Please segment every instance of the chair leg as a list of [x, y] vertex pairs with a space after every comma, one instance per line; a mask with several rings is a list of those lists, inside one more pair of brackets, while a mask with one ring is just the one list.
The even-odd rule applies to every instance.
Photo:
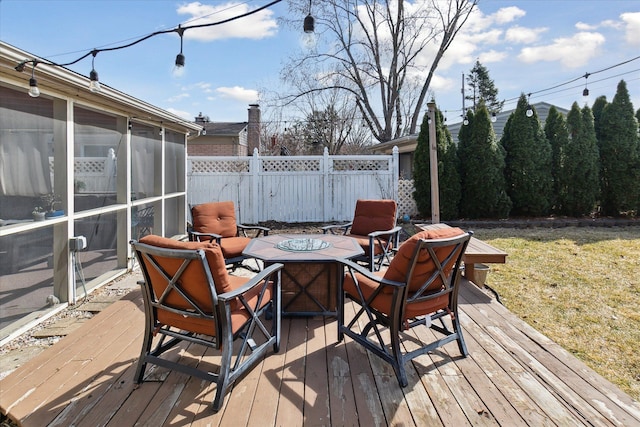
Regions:
[[401, 349], [400, 338], [400, 334], [398, 328], [392, 326], [391, 331], [391, 343], [393, 358], [393, 362], [392, 364], [397, 377], [399, 383], [402, 388], [406, 387], [408, 383], [406, 372], [404, 366], [405, 361]]
[[146, 356], [150, 354], [153, 341], [152, 328], [149, 324], [149, 320], [145, 319], [145, 331], [144, 338], [134, 377], [135, 384], [139, 384], [142, 383], [147, 364], [146, 360]]
[[457, 312], [455, 312], [452, 320], [454, 332], [457, 334], [457, 341], [460, 353], [465, 357], [469, 356], [468, 355], [468, 351], [464, 339], [462, 330]]

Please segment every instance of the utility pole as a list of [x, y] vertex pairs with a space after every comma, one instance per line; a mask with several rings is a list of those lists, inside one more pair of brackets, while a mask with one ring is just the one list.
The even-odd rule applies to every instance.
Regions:
[[465, 113], [466, 115], [465, 102], [465, 96], [464, 73], [462, 73], [461, 87], [462, 101], [462, 116], [464, 117]]
[[437, 149], [436, 132], [436, 116], [435, 112], [436, 106], [433, 100], [427, 103], [429, 122], [429, 143], [430, 165], [431, 198], [431, 220], [432, 224], [436, 224], [440, 222], [439, 192], [438, 171]]

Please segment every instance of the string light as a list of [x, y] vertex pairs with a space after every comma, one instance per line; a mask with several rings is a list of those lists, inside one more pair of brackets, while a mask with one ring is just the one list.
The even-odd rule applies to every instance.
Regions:
[[584, 77], [585, 79], [585, 87], [583, 91], [583, 96], [589, 96], [589, 91], [587, 87], [587, 80], [590, 74], [589, 73], [585, 73]]
[[180, 76], [183, 74], [185, 63], [185, 57], [183, 53], [183, 39], [184, 29], [179, 25], [176, 31], [180, 37], [180, 51], [175, 60], [175, 66], [173, 72], [174, 76]]
[[35, 66], [36, 68], [37, 61], [34, 61], [33, 64], [32, 69], [32, 73], [31, 77], [29, 81], [29, 85], [30, 87], [28, 93], [31, 97], [37, 97], [41, 94], [37, 85], [37, 81], [34, 76]]
[[305, 18], [303, 24], [303, 29], [305, 33], [313, 33], [315, 28], [315, 21], [311, 13], [312, 0], [310, 0], [309, 3], [309, 10], [308, 14]]
[[[27, 59], [19, 63], [15, 68], [17, 72], [23, 72], [26, 64], [32, 64], [32, 75], [29, 81], [30, 88], [29, 95], [33, 97], [39, 96], [40, 92], [34, 74], [35, 68], [41, 63], [51, 66], [64, 67], [72, 65], [91, 55], [93, 56], [92, 63], [92, 71], [90, 74], [90, 91], [95, 92], [100, 90], [98, 75], [93, 66], [93, 60], [98, 52], [119, 50], [130, 47], [150, 38], [163, 34], [177, 32], [181, 38], [181, 50], [176, 59], [176, 68], [184, 67], [184, 56], [182, 53], [182, 38], [184, 31], [189, 29], [215, 26], [230, 22], [252, 15], [283, 1], [281, 0], [273, 0], [268, 4], [239, 15], [219, 21], [210, 23], [193, 25], [184, 27], [180, 26], [174, 29], [157, 31], [142, 37], [128, 44], [102, 49], [95, 49], [70, 62], [61, 64], [48, 60], [44, 61], [35, 59]], [[305, 17], [305, 30], [307, 20]], [[96, 86], [99, 89], [95, 90]]]
[[531, 94], [530, 92], [527, 96], [527, 104], [526, 117], [532, 117], [534, 114], [532, 106], [531, 106], [529, 101]]
[[93, 57], [92, 58], [92, 69], [90, 73], [90, 79], [89, 90], [92, 92], [96, 93], [100, 92], [101, 88], [98, 77], [98, 74], [95, 69], [94, 64], [95, 58], [98, 52], [94, 49], [92, 52]]

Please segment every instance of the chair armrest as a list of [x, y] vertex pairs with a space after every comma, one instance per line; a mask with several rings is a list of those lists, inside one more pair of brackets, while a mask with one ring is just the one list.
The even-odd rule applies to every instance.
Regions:
[[320, 227], [324, 234], [327, 234], [329, 232], [332, 234], [336, 234], [337, 229], [338, 230], [342, 230], [343, 235], [347, 234], [349, 230], [353, 223], [351, 222], [350, 222], [346, 224], [337, 224]]
[[201, 239], [194, 239], [197, 237], [208, 237], [210, 242], [214, 241], [219, 244], [222, 237], [221, 235], [214, 233], [206, 233], [200, 232], [190, 231], [188, 232], [189, 236], [189, 240], [192, 241], [199, 240]]
[[266, 279], [267, 279], [272, 275], [282, 269], [284, 265], [280, 263], [275, 263], [266, 268], [262, 270], [242, 286], [229, 292], [222, 294], [218, 294], [218, 299], [226, 303], [233, 300], [239, 296], [247, 292], [258, 285]]
[[257, 231], [255, 237], [260, 237], [261, 233], [265, 236], [267, 236], [270, 231], [270, 228], [264, 227], [263, 226], [251, 225], [237, 224], [238, 232], [242, 232], [242, 233], [246, 238], [246, 231], [248, 230], [252, 230]]
[[392, 235], [398, 233], [402, 230], [402, 227], [398, 226], [395, 227], [389, 230], [381, 231], [375, 231], [368, 234], [369, 237], [376, 237], [386, 235]]
[[380, 276], [375, 274], [364, 266], [356, 263], [350, 260], [341, 258], [336, 260], [348, 268], [350, 274], [359, 273], [367, 278], [371, 280], [387, 286], [402, 287], [406, 286], [406, 283], [393, 281], [384, 278]]

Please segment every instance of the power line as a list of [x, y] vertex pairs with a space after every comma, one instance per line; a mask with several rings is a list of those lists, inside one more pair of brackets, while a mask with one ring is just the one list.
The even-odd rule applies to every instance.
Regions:
[[[166, 30], [160, 30], [140, 37], [135, 39], [131, 42], [113, 47], [95, 48], [76, 59], [66, 63], [56, 63], [47, 59], [42, 60], [32, 59], [23, 61], [14, 68], [19, 71], [23, 71], [25, 65], [31, 63], [34, 68], [40, 63], [54, 66], [65, 67], [75, 64], [91, 55], [95, 56], [101, 52], [118, 50], [128, 48], [148, 39], [160, 35], [170, 33], [178, 33], [182, 39], [184, 32], [190, 29], [209, 27], [227, 23], [252, 15], [283, 1], [281, 0], [274, 0], [269, 3], [248, 12], [219, 21], [209, 23], [184, 26], [179, 25], [174, 28]], [[208, 15], [196, 18], [189, 22], [204, 18], [224, 10], [220, 10]]]
[[[527, 93], [528, 97], [529, 96], [549, 91], [570, 84], [583, 78], [587, 79], [590, 76], [596, 74], [627, 64], [636, 60], [640, 59], [640, 55], [635, 57], [627, 60], [604, 68], [593, 72], [589, 73], [588, 72], [583, 75], [570, 80], [566, 82], [562, 83], [543, 89]], [[519, 97], [515, 97], [510, 99], [504, 100], [505, 104], [513, 101], [519, 99]]]

